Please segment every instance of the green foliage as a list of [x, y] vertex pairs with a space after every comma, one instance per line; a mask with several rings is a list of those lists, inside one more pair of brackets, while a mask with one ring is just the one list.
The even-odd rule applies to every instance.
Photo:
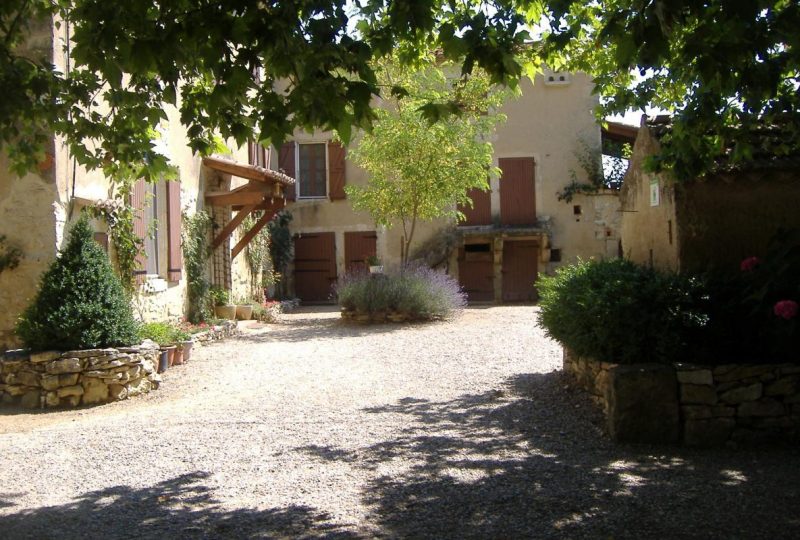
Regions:
[[[372, 131], [364, 134], [349, 154], [350, 158], [370, 174], [366, 187], [351, 185], [345, 188], [354, 208], [369, 212], [378, 225], [391, 226], [399, 221], [404, 231], [404, 263], [408, 259], [410, 247], [418, 220], [429, 220], [441, 217], [462, 218], [456, 204], [472, 204], [467, 192], [473, 188], [488, 190], [490, 177], [496, 177], [500, 172], [492, 166], [493, 147], [488, 141], [496, 126], [504, 117], [495, 110], [501, 105], [508, 93], [494, 88], [488, 75], [477, 70], [469, 77], [457, 79], [447, 78], [454, 66], [437, 66], [432, 60], [411, 70], [391, 61], [383, 63], [378, 72], [379, 80], [388, 85], [399, 85], [409, 91], [405, 98], [386, 103], [384, 108], [378, 110]], [[433, 126], [425, 116], [430, 116], [430, 102], [456, 107], [459, 114], [440, 118]]]
[[[33, 169], [42, 158], [52, 132], [65, 137], [71, 154], [90, 169], [118, 163], [137, 164], [141, 178], [157, 178], [169, 170], [166, 159], [152, 148], [153, 129], [167, 116], [164, 104], [177, 106], [192, 149], [204, 154], [216, 150], [220, 136], [243, 144], [249, 139], [278, 145], [297, 128], [336, 129], [346, 140], [351, 127], [368, 128], [374, 118], [371, 103], [375, 95], [401, 95], [404, 89], [379, 87], [371, 62], [396, 50], [404, 63], [413, 64], [422, 52], [436, 47], [449, 60], [458, 60], [467, 74], [477, 65], [488, 71], [493, 82], [514, 84], [526, 66], [516, 55], [529, 37], [524, 18], [511, 3], [500, 0], [453, 2], [426, 0], [411, 2], [324, 0], [300, 0], [292, 2], [262, 2], [258, 0], [108, 2], [103, 0], [4, 0], [0, 6], [0, 81], [0, 147], [7, 152], [17, 172]], [[47, 50], [26, 49], [25, 37], [38, 21], [47, 21], [54, 14], [70, 26], [70, 67], [62, 70], [51, 64]], [[257, 82], [251, 74], [261, 71], [264, 84]], [[288, 81], [286, 86], [272, 87], [276, 81]], [[447, 107], [437, 102], [431, 111]]]
[[[547, 17], [550, 22], [550, 32], [545, 35], [543, 51], [546, 63], [557, 69], [583, 70], [594, 77], [596, 91], [603, 99], [599, 117], [632, 109], [659, 108], [674, 113], [673, 130], [662, 139], [662, 153], [651, 166], [672, 169], [679, 179], [692, 179], [712, 168], [721, 160], [737, 162], [750, 160], [755, 154], [788, 155], [800, 152], [800, 95], [797, 91], [800, 50], [797, 46], [796, 30], [800, 24], [800, 13], [796, 3], [779, 0], [752, 2], [729, 0], [654, 2], [640, 0], [562, 1], [548, 1]], [[778, 128], [772, 136], [764, 137], [764, 126]], [[529, 19], [533, 25], [538, 19]]]
[[26, 346], [34, 350], [53, 349], [61, 350], [130, 345], [135, 341], [137, 327], [128, 298], [119, 279], [114, 273], [106, 255], [95, 241], [86, 216], [82, 216], [72, 228], [67, 245], [43, 276], [39, 290], [34, 300], [19, 319], [16, 331]]
[[555, 276], [541, 276], [536, 284], [540, 297], [540, 324], [549, 336], [557, 340], [580, 356], [587, 356], [602, 361], [624, 364], [632, 363], [686, 361], [691, 353], [690, 345], [696, 341], [694, 337], [708, 321], [708, 315], [701, 308], [703, 289], [698, 280], [660, 272], [620, 259], [607, 261], [590, 260], [557, 269]]
[[206, 265], [211, 252], [208, 236], [211, 225], [211, 218], [205, 211], [199, 211], [190, 215], [184, 213], [182, 220], [183, 225], [182, 234], [182, 246], [187, 283], [188, 309], [187, 318], [192, 324], [207, 320], [211, 317], [211, 300], [209, 296], [209, 284], [206, 273]]
[[[628, 161], [632, 152], [630, 144], [626, 143], [622, 144], [618, 143], [612, 147], [604, 141], [602, 156], [597, 150], [593, 150], [585, 141], [579, 141], [580, 149], [574, 153], [587, 179], [586, 181], [580, 181], [575, 170], [570, 170], [571, 182], [564, 189], [557, 193], [558, 200], [570, 203], [576, 194], [591, 194], [596, 193], [601, 189], [620, 189], [624, 175], [627, 171]], [[613, 153], [606, 155], [606, 150]], [[608, 168], [604, 159], [608, 161]]]
[[149, 339], [160, 345], [168, 345], [176, 343], [174, 336], [174, 328], [167, 322], [151, 322], [147, 323], [143, 323], [139, 329], [139, 336], [140, 340]]
[[13, 270], [18, 266], [23, 256], [23, 253], [21, 249], [13, 245], [8, 244], [5, 235], [0, 235], [0, 273], [6, 270]]
[[461, 310], [466, 304], [466, 298], [453, 278], [443, 273], [423, 266], [389, 270], [384, 274], [372, 274], [358, 273], [344, 276], [335, 287], [339, 303], [344, 309], [365, 314], [372, 314], [392, 311], [401, 313], [417, 320], [425, 320], [446, 318]]
[[[270, 255], [270, 235], [269, 228], [265, 227], [246, 245], [244, 252], [245, 259], [250, 273], [250, 283], [251, 295], [255, 298], [260, 298], [264, 296], [264, 289], [277, 282], [277, 277], [273, 267]], [[245, 217], [239, 229], [243, 235], [253, 227], [261, 216], [260, 211]]]
[[231, 301], [229, 291], [221, 287], [217, 286], [212, 286], [209, 291], [209, 296], [212, 303], [216, 306], [230, 305]]
[[277, 281], [281, 290], [279, 295], [282, 299], [288, 295], [287, 288], [286, 273], [293, 257], [293, 243], [289, 224], [293, 218], [292, 213], [286, 210], [282, 210], [268, 223], [267, 227], [270, 239], [269, 248], [269, 253], [272, 264], [273, 276]]

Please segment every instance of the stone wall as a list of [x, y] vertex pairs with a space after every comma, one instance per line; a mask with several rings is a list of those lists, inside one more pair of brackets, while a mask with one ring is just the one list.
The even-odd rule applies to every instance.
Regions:
[[800, 364], [734, 364], [715, 366], [645, 364], [624, 366], [577, 357], [564, 349], [564, 368], [605, 412], [610, 434], [617, 440], [644, 442], [662, 442], [679, 441], [691, 446], [714, 446], [729, 443], [750, 443], [781, 440], [793, 441], [800, 439]]
[[9, 351], [0, 358], [0, 403], [32, 408], [87, 405], [122, 400], [158, 388], [160, 377], [156, 372], [159, 350], [154, 348], [134, 347], [133, 348], [80, 350], [64, 352], [50, 351], [30, 354], [24, 351]]

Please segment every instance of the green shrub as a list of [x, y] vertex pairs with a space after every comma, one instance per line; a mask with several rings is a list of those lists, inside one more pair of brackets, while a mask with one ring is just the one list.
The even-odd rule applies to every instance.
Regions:
[[129, 345], [136, 341], [137, 329], [129, 300], [105, 253], [95, 241], [87, 218], [83, 215], [71, 229], [67, 245], [43, 276], [37, 295], [18, 321], [16, 332], [28, 348], [35, 350], [55, 349], [64, 350]]
[[187, 298], [188, 302], [187, 319], [194, 324], [210, 319], [212, 313], [211, 299], [209, 293], [209, 285], [206, 275], [206, 264], [211, 252], [208, 237], [208, 233], [211, 227], [211, 218], [205, 211], [199, 211], [191, 215], [183, 214], [182, 246], [187, 283]]
[[150, 339], [160, 345], [166, 345], [175, 343], [174, 330], [172, 326], [166, 322], [149, 322], [141, 325], [139, 332], [139, 336], [140, 340]]
[[339, 303], [344, 309], [369, 314], [392, 311], [404, 314], [414, 319], [436, 319], [448, 317], [466, 305], [465, 296], [455, 281], [449, 275], [422, 266], [391, 270], [384, 274], [375, 274], [357, 273], [344, 276], [337, 285], [336, 292]]
[[623, 260], [599, 261], [592, 260], [561, 268], [552, 277], [542, 276], [537, 283], [540, 299], [540, 324], [549, 336], [557, 340], [580, 356], [589, 356], [601, 361], [619, 363], [660, 362], [687, 361], [694, 355], [692, 345], [702, 339], [702, 333], [709, 321], [703, 285], [700, 280], [657, 271]]
[[216, 286], [212, 286], [209, 291], [209, 296], [212, 303], [216, 306], [230, 305], [230, 293], [222, 287]]

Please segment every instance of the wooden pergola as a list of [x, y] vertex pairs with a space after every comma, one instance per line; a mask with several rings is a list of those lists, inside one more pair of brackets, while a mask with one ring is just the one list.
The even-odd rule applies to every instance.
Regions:
[[212, 242], [212, 249], [216, 249], [225, 242], [246, 217], [256, 211], [263, 211], [263, 215], [255, 224], [240, 240], [231, 252], [231, 260], [235, 258], [244, 248], [285, 205], [285, 195], [287, 187], [294, 185], [295, 180], [288, 175], [255, 165], [247, 165], [223, 158], [207, 157], [203, 159], [203, 165], [216, 171], [249, 180], [247, 184], [228, 191], [206, 192], [205, 199], [207, 205], [221, 207], [229, 206], [238, 213], [225, 225]]

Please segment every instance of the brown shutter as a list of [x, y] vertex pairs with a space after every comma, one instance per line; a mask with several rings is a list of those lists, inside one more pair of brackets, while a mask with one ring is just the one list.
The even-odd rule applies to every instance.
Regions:
[[346, 195], [344, 189], [346, 181], [345, 174], [345, 156], [346, 152], [344, 147], [339, 142], [331, 141], [328, 145], [329, 180], [330, 184], [329, 196], [331, 200], [338, 200], [345, 199]]
[[180, 281], [181, 277], [182, 262], [181, 239], [181, 186], [179, 181], [171, 181], [167, 183], [167, 218], [168, 240], [168, 281], [173, 282]]
[[[296, 179], [295, 160], [295, 142], [287, 142], [282, 145], [279, 155], [279, 168], [287, 175]], [[296, 197], [296, 185], [287, 187], [285, 196], [286, 200], [293, 201]]]
[[[131, 195], [131, 205], [134, 211], [133, 226], [135, 236], [140, 239], [142, 243], [142, 248], [147, 234], [147, 225], [145, 222], [144, 210], [146, 202], [146, 187], [144, 179], [139, 179], [134, 183]], [[136, 256], [136, 266], [134, 273], [137, 283], [141, 284], [145, 278], [146, 272], [146, 256], [143, 250]]]

